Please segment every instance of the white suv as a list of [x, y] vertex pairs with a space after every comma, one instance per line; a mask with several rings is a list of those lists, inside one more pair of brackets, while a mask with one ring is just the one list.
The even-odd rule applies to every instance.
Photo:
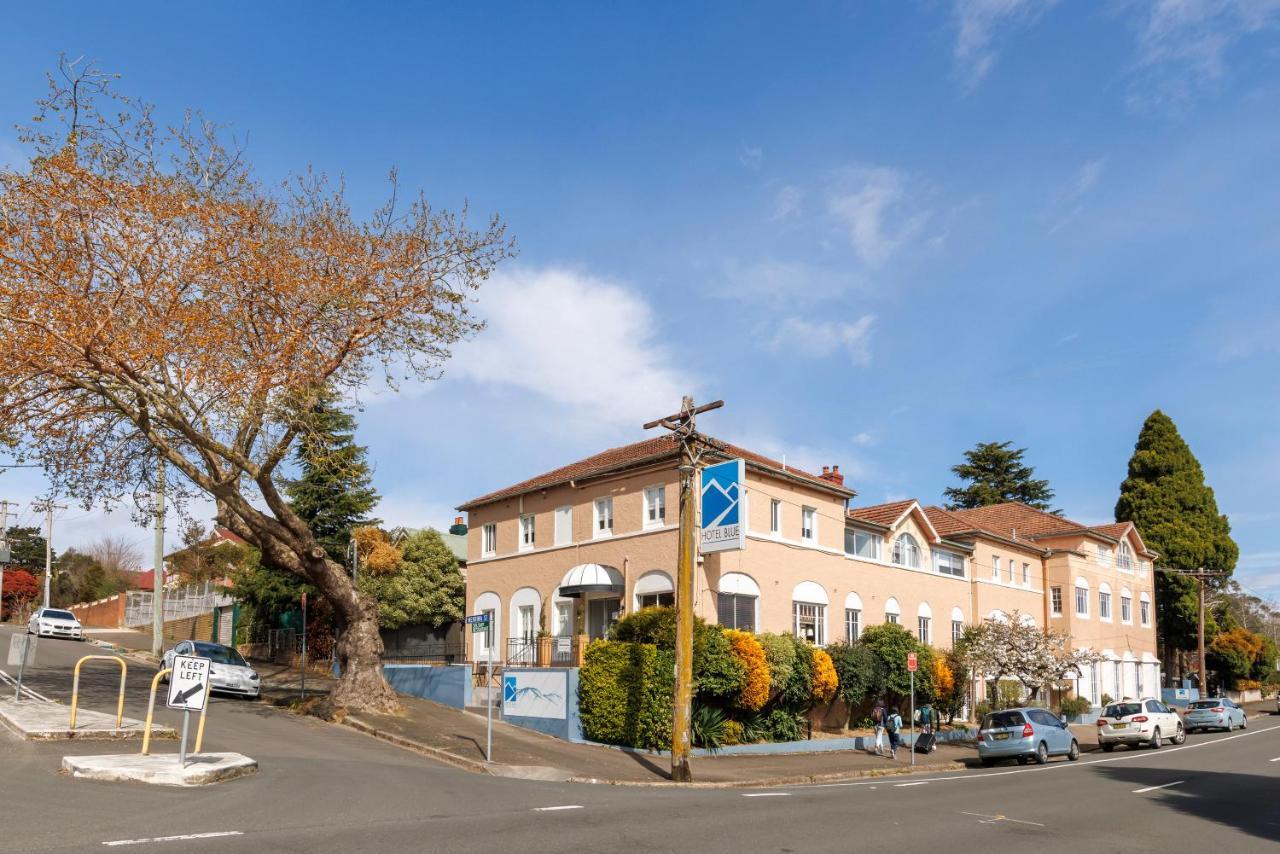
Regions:
[[82, 628], [77, 618], [70, 611], [48, 608], [41, 608], [32, 615], [28, 624], [28, 633], [40, 636], [58, 637], [79, 640], [83, 639]]
[[1166, 739], [1175, 744], [1182, 744], [1186, 737], [1184, 724], [1177, 714], [1161, 702], [1152, 698], [1126, 700], [1114, 703], [1106, 707], [1097, 721], [1099, 743], [1104, 751], [1111, 752], [1118, 743], [1135, 747], [1143, 743], [1157, 750]]

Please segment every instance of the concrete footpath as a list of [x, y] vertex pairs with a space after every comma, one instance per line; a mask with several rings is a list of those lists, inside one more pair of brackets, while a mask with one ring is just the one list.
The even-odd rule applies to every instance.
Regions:
[[[485, 763], [486, 717], [417, 698], [400, 697], [405, 710], [403, 716], [349, 715], [343, 722], [359, 730], [458, 767], [499, 776], [637, 786], [669, 785], [670, 760], [667, 756], [594, 745], [571, 743], [495, 720], [493, 727], [493, 763]], [[821, 782], [912, 772], [911, 753], [901, 748], [895, 760], [858, 750], [786, 755], [694, 756], [691, 762], [696, 783], [719, 787], [752, 787], [810, 782]], [[942, 745], [928, 756], [916, 755], [915, 770], [940, 771], [964, 769], [967, 760], [976, 762], [976, 752], [970, 746]]]

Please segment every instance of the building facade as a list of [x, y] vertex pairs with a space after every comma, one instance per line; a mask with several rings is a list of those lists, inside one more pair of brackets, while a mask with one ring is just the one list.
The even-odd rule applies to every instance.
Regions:
[[[727, 443], [703, 460], [744, 459], [746, 547], [700, 556], [695, 572], [695, 613], [707, 621], [752, 631], [793, 633], [819, 645], [855, 639], [866, 626], [895, 621], [935, 648], [949, 649], [965, 628], [987, 619], [1018, 619], [1071, 632], [1076, 643], [1115, 658], [1081, 677], [1078, 693], [1093, 700], [1158, 689], [1150, 556], [1132, 526], [1087, 527], [1016, 503], [969, 511], [948, 511], [912, 500], [858, 507], [837, 466], [815, 475]], [[556, 662], [570, 660], [578, 637], [603, 638], [621, 616], [645, 606], [673, 603], [678, 533], [678, 447], [668, 435], [616, 448], [462, 504], [468, 518], [467, 614], [490, 614], [490, 630], [470, 636], [470, 658], [532, 662], [540, 642]], [[1073, 610], [1081, 583], [1085, 589], [1084, 611]]]

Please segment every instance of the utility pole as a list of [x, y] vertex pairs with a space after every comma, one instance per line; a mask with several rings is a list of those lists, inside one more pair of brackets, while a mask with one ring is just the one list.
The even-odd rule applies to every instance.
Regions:
[[1157, 570], [1168, 573], [1182, 575], [1196, 579], [1198, 584], [1198, 630], [1197, 634], [1198, 672], [1201, 694], [1202, 698], [1208, 690], [1206, 657], [1205, 652], [1205, 583], [1207, 579], [1223, 576], [1227, 573], [1216, 571], [1209, 571], [1202, 567], [1194, 571], [1188, 571], [1165, 568]]
[[155, 487], [155, 502], [153, 572], [153, 614], [152, 627], [153, 633], [152, 654], [159, 659], [163, 654], [164, 632], [164, 584], [165, 580], [164, 555], [165, 512], [164, 507], [166, 469], [163, 458], [158, 458]]
[[42, 502], [33, 502], [33, 510], [46, 512], [46, 556], [43, 589], [43, 608], [50, 608], [51, 596], [52, 552], [51, 544], [52, 538], [53, 515], [54, 511], [68, 509], [66, 505], [58, 505], [49, 499]]
[[671, 779], [676, 782], [691, 782], [690, 751], [691, 746], [690, 727], [691, 720], [693, 655], [692, 648], [694, 619], [693, 600], [695, 582], [697, 506], [697, 468], [704, 440], [696, 430], [696, 415], [724, 406], [723, 399], [696, 407], [691, 396], [684, 396], [680, 412], [646, 423], [645, 430], [660, 426], [671, 430], [680, 444], [680, 523], [675, 600], [676, 616], [675, 682], [674, 688], [671, 769]]
[[11, 556], [7, 540], [7, 520], [10, 506], [17, 507], [16, 503], [5, 500], [0, 500], [0, 622], [3, 622], [3, 592], [4, 568]]

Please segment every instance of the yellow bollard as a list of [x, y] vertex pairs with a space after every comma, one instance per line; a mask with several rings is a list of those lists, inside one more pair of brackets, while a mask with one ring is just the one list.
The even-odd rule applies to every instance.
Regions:
[[166, 668], [159, 670], [153, 679], [151, 686], [143, 739], [141, 754], [148, 755], [151, 735], [155, 698], [159, 682], [164, 675], [173, 673], [171, 668]]
[[193, 754], [199, 754], [201, 750], [205, 726], [205, 718], [209, 703], [208, 697], [206, 700], [205, 705], [201, 712], [197, 732]]
[[73, 680], [73, 690], [70, 711], [69, 729], [74, 733], [76, 726], [78, 707], [78, 688], [80, 669], [83, 663], [90, 660], [100, 660], [117, 662], [121, 668], [121, 679], [118, 698], [116, 729], [120, 728], [122, 723], [127, 671], [127, 664], [124, 659], [117, 656], [95, 655], [89, 655], [81, 658], [75, 665]]

